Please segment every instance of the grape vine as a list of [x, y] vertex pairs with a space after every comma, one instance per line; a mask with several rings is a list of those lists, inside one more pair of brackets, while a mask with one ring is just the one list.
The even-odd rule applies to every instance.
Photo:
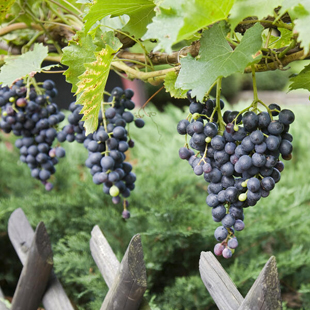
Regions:
[[[32, 175], [42, 181], [48, 190], [52, 187], [47, 181], [54, 172], [58, 157], [64, 156], [63, 148], [51, 145], [56, 136], [59, 142], [67, 141], [83, 143], [90, 153], [85, 165], [90, 169], [95, 184], [103, 184], [103, 191], [111, 196], [114, 203], [120, 202], [120, 194], [124, 199], [124, 218], [129, 216], [126, 199], [134, 188], [135, 176], [125, 158], [125, 151], [134, 144], [130, 137], [127, 125], [134, 122], [137, 127], [143, 127], [143, 120], [134, 118], [130, 111], [134, 107], [131, 91], [118, 88], [113, 90], [109, 102], [102, 102], [102, 96], [106, 91], [106, 83], [111, 70], [126, 79], [138, 79], [154, 85], [160, 85], [175, 98], [189, 98], [189, 116], [177, 124], [178, 132], [185, 137], [185, 145], [179, 150], [180, 158], [188, 160], [196, 175], [204, 175], [205, 180], [209, 182], [207, 202], [212, 209], [212, 215], [215, 221], [222, 222], [222, 226], [216, 230], [215, 238], [222, 243], [216, 245], [215, 252], [229, 258], [238, 244], [234, 232], [243, 229], [243, 208], [254, 205], [262, 197], [266, 197], [278, 181], [284, 166], [279, 156], [284, 160], [290, 160], [292, 151], [292, 137], [288, 131], [294, 119], [294, 113], [276, 104], [267, 105], [259, 99], [255, 81], [256, 72], [275, 70], [286, 70], [287, 65], [298, 60], [310, 60], [310, 7], [308, 1], [302, 0], [293, 2], [278, 0], [271, 3], [266, 0], [255, 2], [248, 0], [206, 0], [157, 1], [149, 0], [88, 1], [47, 0], [30, 2], [19, 0], [8, 2], [1, 7], [0, 18], [2, 24], [0, 30], [0, 78], [1, 126], [2, 130], [23, 136], [17, 143], [23, 160], [32, 170]], [[49, 72], [50, 66], [41, 68], [44, 59], [67, 67], [59, 69], [66, 77], [78, 99], [70, 105], [69, 124], [57, 133], [57, 125], [64, 117], [51, 100], [57, 92], [50, 81], [38, 86], [33, 78], [37, 72]], [[221, 99], [221, 79], [236, 73], [252, 73], [254, 100], [250, 106], [241, 111], [226, 111], [222, 113], [225, 104]], [[310, 66], [308, 62], [300, 73], [290, 78], [290, 90], [301, 88], [310, 90]], [[216, 98], [211, 100], [210, 92], [216, 85]]]

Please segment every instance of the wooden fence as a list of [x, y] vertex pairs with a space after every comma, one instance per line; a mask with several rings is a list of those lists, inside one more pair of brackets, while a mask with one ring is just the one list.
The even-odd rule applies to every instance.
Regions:
[[[0, 310], [36, 310], [42, 302], [45, 310], [75, 310], [53, 271], [53, 256], [50, 241], [44, 223], [40, 222], [34, 232], [21, 208], [11, 214], [8, 225], [8, 233], [12, 244], [23, 266], [21, 274], [10, 306], [5, 300], [0, 287]], [[91, 254], [103, 277], [109, 289], [101, 306], [100, 310], [152, 310], [143, 295], [147, 287], [147, 279], [140, 234], [135, 235], [131, 240], [123, 258], [120, 263], [98, 226], [95, 226], [91, 232], [90, 245]], [[282, 309], [281, 302], [281, 295], [275, 258], [271, 256], [245, 298], [244, 299], [228, 275], [211, 252], [202, 252], [199, 263], [200, 274], [203, 282], [217, 306], [219, 310], [277, 310]]]

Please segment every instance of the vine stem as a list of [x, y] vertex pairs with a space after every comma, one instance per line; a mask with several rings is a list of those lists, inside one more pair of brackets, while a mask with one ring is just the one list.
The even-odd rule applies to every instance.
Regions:
[[211, 86], [205, 96], [206, 97], [208, 97], [213, 88], [217, 83], [217, 79]]
[[[25, 29], [29, 28], [29, 26], [25, 23], [21, 22], [19, 23], [15, 23], [4, 27], [0, 29], [0, 36], [2, 36], [6, 34], [16, 30]], [[31, 23], [31, 28], [35, 29], [40, 31], [44, 29], [39, 25], [34, 23]]]
[[[66, 7], [54, 0], [48, 0], [48, 2], [51, 2], [55, 4], [61, 8], [65, 10], [71, 14], [75, 16], [82, 22], [82, 20], [79, 15], [78, 15], [70, 10]], [[82, 14], [82, 12], [69, 2], [65, 0], [63, 0], [65, 3], [74, 9], [80, 14]]]
[[255, 19], [251, 20], [247, 20], [239, 22], [240, 25], [245, 24], [257, 23], [257, 22], [261, 23], [265, 23], [270, 24], [276, 27], [280, 28], [284, 28], [290, 30], [292, 30], [292, 26], [285, 23], [281, 23], [269, 20], [258, 20]]
[[130, 67], [124, 63], [119, 61], [113, 61], [111, 65], [113, 67], [122, 71], [126, 72], [128, 78], [132, 79], [136, 78], [144, 81], [148, 81], [150, 79], [161, 76], [165, 76], [168, 72], [176, 72], [180, 70], [180, 66], [167, 69], [159, 70], [152, 72], [144, 72], [138, 71]]
[[34, 36], [30, 41], [29, 39], [29, 42], [22, 47], [22, 51], [23, 53], [26, 52], [30, 48], [32, 44], [34, 44], [37, 39], [38, 38], [45, 33], [44, 32], [43, 30], [41, 31], [40, 31], [35, 35]]
[[159, 89], [153, 94], [152, 95], [143, 105], [138, 111], [138, 116], [139, 114], [139, 113], [142, 109], [147, 117], [148, 117], [150, 116], [146, 113], [145, 108], [148, 103], [162, 90], [164, 89], [164, 86], [163, 86]]
[[58, 54], [62, 55], [62, 50], [57, 42], [52, 38], [50, 34], [44, 26], [42, 21], [37, 18], [36, 17], [31, 10], [31, 8], [29, 4], [27, 2], [26, 7], [26, 13], [35, 21], [41, 26], [47, 37], [51, 40], [52, 40], [53, 44], [55, 47], [58, 53]]

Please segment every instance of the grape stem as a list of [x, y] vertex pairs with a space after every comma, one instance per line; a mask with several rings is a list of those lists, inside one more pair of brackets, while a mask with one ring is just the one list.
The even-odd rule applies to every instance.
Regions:
[[272, 121], [273, 119], [273, 117], [271, 111], [267, 105], [263, 102], [260, 100], [258, 100], [259, 103], [264, 106], [269, 114], [269, 115], [271, 119]]
[[225, 128], [225, 125], [222, 116], [220, 104], [221, 86], [222, 81], [222, 77], [219, 77], [217, 80], [216, 97], [216, 106], [211, 116], [210, 121], [212, 122], [215, 111], [217, 111], [218, 117], [218, 119], [219, 131], [224, 132]]
[[43, 93], [41, 89], [38, 85], [35, 79], [36, 78], [30, 77], [31, 84], [33, 85], [37, 93], [38, 94], [42, 95]]
[[259, 99], [258, 98], [257, 86], [256, 82], [255, 69], [254, 65], [251, 65], [252, 71], [253, 88], [253, 91], [254, 99], [251, 105], [252, 106], [255, 113], [257, 112], [257, 103]]
[[[107, 126], [107, 124], [105, 114], [105, 107], [103, 99], [101, 102], [102, 117], [104, 126], [106, 133], [108, 133]], [[106, 140], [105, 143], [106, 151], [107, 155], [109, 153], [108, 149], [108, 145]]]
[[208, 98], [210, 93], [215, 85], [217, 84], [217, 79], [211, 86], [208, 91], [205, 95], [205, 98]]
[[199, 166], [202, 161], [205, 163], [206, 163], [206, 162], [204, 158], [206, 157], [208, 146], [208, 144], [206, 144], [205, 150], [203, 155], [201, 159], [198, 164]]

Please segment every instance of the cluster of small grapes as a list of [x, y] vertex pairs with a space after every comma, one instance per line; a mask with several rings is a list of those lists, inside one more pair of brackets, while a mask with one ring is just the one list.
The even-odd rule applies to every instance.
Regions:
[[[117, 204], [121, 202], [121, 197], [126, 198], [130, 197], [130, 193], [135, 187], [136, 176], [132, 171], [132, 165], [125, 161], [126, 157], [125, 153], [130, 147], [134, 147], [134, 141], [128, 137], [128, 132], [125, 128], [127, 124], [134, 122], [138, 128], [144, 127], [144, 122], [141, 118], [134, 119], [134, 115], [130, 112], [125, 110], [131, 110], [136, 106], [131, 99], [135, 93], [130, 89], [123, 90], [121, 87], [117, 87], [112, 90], [107, 110], [106, 108], [103, 116], [100, 110], [98, 127], [95, 132], [86, 136], [83, 126], [84, 122], [81, 120], [82, 116], [80, 113], [82, 106], [71, 103], [68, 109], [72, 112], [68, 117], [69, 124], [63, 127], [62, 131], [58, 133], [57, 137], [60, 142], [66, 141], [71, 142], [75, 140], [79, 143], [83, 143], [84, 147], [88, 150], [88, 157], [85, 164], [90, 170], [90, 172], [93, 177], [93, 182], [98, 185], [103, 183], [103, 192], [111, 196], [113, 204]], [[125, 198], [124, 203], [124, 210], [122, 214], [123, 218], [129, 218], [131, 213], [127, 210], [128, 202]], [[103, 106], [107, 106], [106, 102]]]
[[52, 189], [53, 185], [47, 181], [56, 170], [55, 166], [58, 162], [58, 158], [65, 156], [65, 150], [61, 147], [52, 148], [52, 145], [57, 134], [57, 124], [64, 120], [65, 115], [59, 111], [57, 105], [51, 101], [58, 94], [53, 80], [44, 80], [42, 87], [26, 87], [22, 80], [15, 83], [11, 88], [5, 87], [0, 87], [0, 99], [1, 115], [0, 128], [6, 133], [14, 132], [13, 134], [22, 138], [17, 139], [15, 144], [20, 150], [20, 160], [28, 165], [31, 170], [31, 175], [42, 182], [48, 191]]
[[[191, 98], [189, 91], [188, 98], [191, 102], [189, 108], [190, 114], [188, 118], [180, 121], [177, 127], [178, 134], [190, 136], [189, 146], [181, 147], [179, 151], [180, 158], [188, 160], [196, 175], [203, 175], [205, 180], [209, 183], [208, 188], [207, 204], [212, 208], [212, 216], [214, 221], [223, 223], [215, 231], [214, 235], [216, 240], [220, 242], [215, 246], [214, 251], [216, 255], [222, 255], [226, 258], [231, 257], [238, 243], [235, 233], [244, 229], [244, 218], [243, 209], [255, 205], [261, 197], [267, 197], [280, 179], [284, 164], [279, 158], [281, 154], [284, 160], [290, 160], [293, 148], [292, 143], [292, 135], [288, 133], [290, 125], [295, 119], [293, 112], [287, 109], [282, 109], [276, 104], [270, 104], [266, 111], [256, 113], [256, 108], [250, 107], [242, 111], [226, 111], [223, 115], [219, 115], [219, 111], [216, 107], [216, 100], [209, 99], [203, 103], [197, 102]], [[224, 102], [220, 102], [220, 108], [224, 109]], [[212, 117], [217, 114], [217, 121]], [[192, 149], [198, 151], [196, 155]]]

